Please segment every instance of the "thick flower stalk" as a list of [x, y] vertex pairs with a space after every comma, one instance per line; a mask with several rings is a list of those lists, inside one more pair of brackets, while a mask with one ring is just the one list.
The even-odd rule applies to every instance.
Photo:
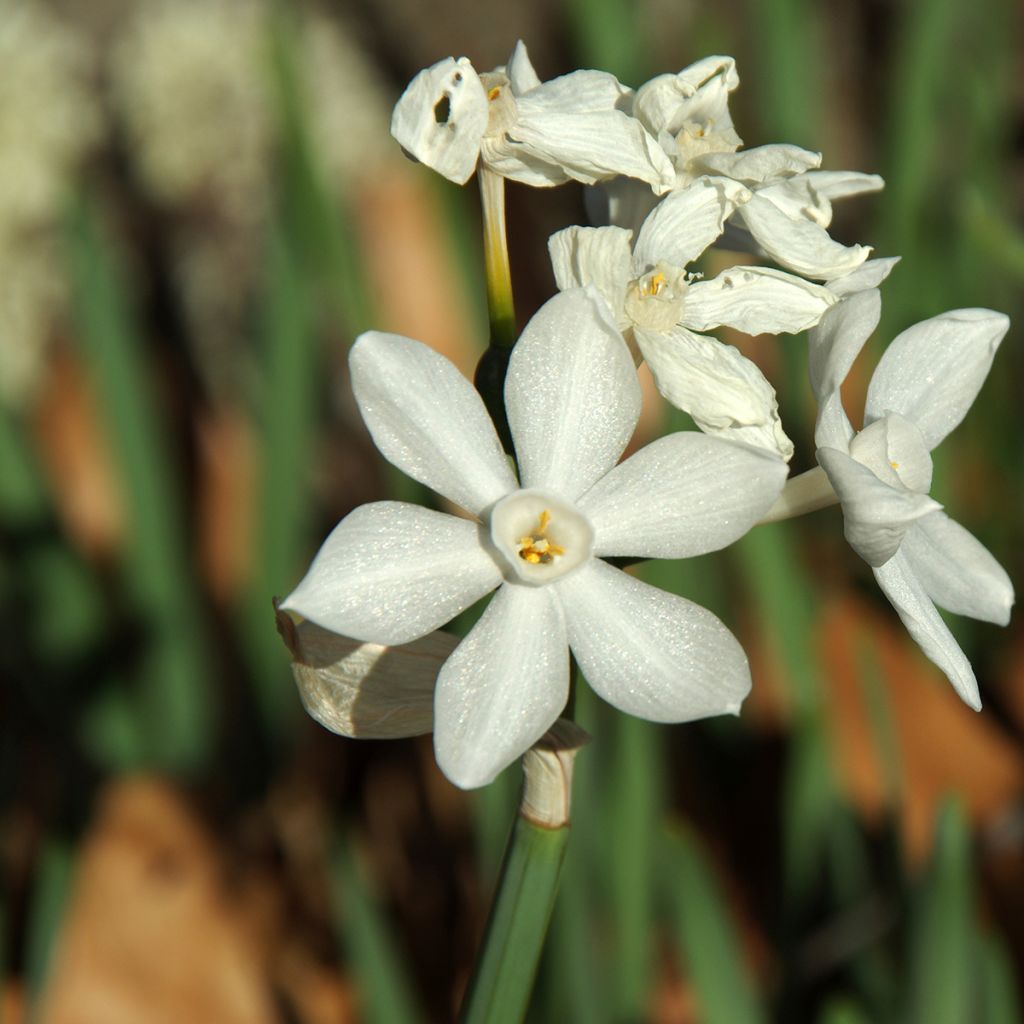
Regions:
[[[740, 85], [733, 58], [712, 55], [674, 74], [661, 74], [637, 89], [629, 111], [661, 145], [675, 173], [674, 189], [685, 188], [702, 175], [727, 177], [750, 190], [752, 199], [737, 210], [724, 241], [731, 247], [766, 255], [783, 267], [811, 279], [830, 281], [848, 275], [866, 260], [871, 249], [860, 245], [844, 246], [828, 235], [833, 201], [883, 188], [880, 176], [858, 172], [820, 170], [821, 155], [792, 145], [770, 144], [739, 152], [743, 142], [737, 134], [728, 108], [729, 95]], [[606, 223], [636, 228], [653, 205], [650, 195], [630, 181], [618, 180], [604, 187], [606, 209], [597, 214]], [[602, 204], [594, 203], [595, 214]]]
[[829, 289], [776, 269], [746, 265], [729, 268], [710, 280], [698, 280], [685, 269], [721, 236], [728, 218], [752, 198], [747, 188], [728, 178], [704, 176], [662, 200], [645, 219], [635, 238], [622, 227], [571, 227], [552, 235], [549, 245], [556, 282], [561, 290], [593, 284], [606, 300], [618, 326], [649, 366], [660, 391], [671, 404], [689, 413], [703, 431], [769, 448], [788, 461], [794, 448], [782, 428], [774, 389], [756, 366], [736, 349], [700, 332], [727, 325], [750, 335], [801, 331], [815, 324], [837, 299]]
[[747, 531], [777, 499], [787, 473], [784, 462], [765, 450], [692, 432], [669, 435], [617, 464], [635, 428], [641, 405], [635, 366], [604, 303], [596, 291], [578, 289], [557, 294], [533, 317], [511, 354], [504, 400], [521, 476], [517, 482], [479, 395], [449, 362], [420, 342], [371, 331], [357, 339], [350, 360], [353, 390], [365, 421], [382, 455], [468, 513], [469, 519], [392, 501], [357, 508], [330, 534], [305, 578], [281, 606], [337, 633], [376, 644], [403, 644], [430, 633], [492, 590], [498, 590], [479, 621], [440, 669], [434, 703], [434, 742], [438, 764], [453, 782], [467, 788], [484, 785], [537, 741], [557, 719], [568, 698], [570, 648], [592, 688], [619, 709], [655, 721], [682, 721], [737, 711], [750, 686], [748, 663], [736, 639], [713, 614], [686, 600], [650, 587], [603, 560], [607, 557], [688, 557], [723, 548]]
[[542, 188], [576, 180], [589, 185], [619, 175], [645, 182], [646, 191], [666, 192], [675, 177], [670, 162], [657, 143], [636, 119], [622, 111], [630, 92], [609, 73], [582, 69], [542, 84], [522, 42], [518, 42], [506, 67], [479, 75], [467, 58], [447, 58], [420, 72], [410, 83], [394, 109], [390, 132], [409, 154], [456, 183], [465, 184], [480, 163], [503, 177]]
[[925, 654], [943, 670], [963, 700], [975, 710], [981, 707], [974, 671], [934, 606], [1005, 626], [1015, 595], [1006, 572], [979, 541], [942, 511], [940, 505], [928, 496], [932, 475], [931, 451], [961, 422], [982, 386], [1009, 323], [1007, 316], [986, 309], [963, 309], [945, 313], [910, 327], [891, 343], [876, 368], [867, 393], [863, 430], [855, 432], [843, 409], [838, 390], [856, 356], [877, 325], [880, 314], [879, 292], [873, 290], [852, 295], [830, 311], [811, 335], [810, 366], [812, 385], [820, 405], [816, 429], [817, 459], [843, 507], [846, 539], [871, 567], [880, 586]]

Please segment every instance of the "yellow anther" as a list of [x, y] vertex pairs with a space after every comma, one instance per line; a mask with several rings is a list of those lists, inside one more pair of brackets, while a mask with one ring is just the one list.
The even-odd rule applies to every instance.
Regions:
[[501, 92], [501, 86], [494, 86], [488, 93], [488, 99], [492, 101], [496, 100], [499, 96]]
[[889, 463], [891, 464], [890, 465], [894, 470], [898, 470], [899, 466], [898, 462], [893, 461]]
[[551, 543], [546, 536], [546, 531], [551, 521], [551, 513], [545, 509], [539, 516], [538, 527], [535, 533], [521, 537], [518, 544], [518, 552], [520, 557], [531, 564], [550, 564], [555, 557], [564, 555], [565, 551], [562, 546]]

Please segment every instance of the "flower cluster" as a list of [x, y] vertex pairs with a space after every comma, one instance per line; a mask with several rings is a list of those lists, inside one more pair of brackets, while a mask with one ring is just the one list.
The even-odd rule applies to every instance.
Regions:
[[[607, 73], [583, 70], [542, 83], [520, 42], [506, 66], [480, 74], [466, 58], [444, 60], [417, 74], [395, 107], [391, 131], [408, 153], [459, 184], [481, 174], [491, 248], [504, 245], [503, 211], [489, 210], [498, 177], [543, 187], [574, 180], [587, 185], [592, 226], [569, 226], [550, 237], [549, 250], [559, 292], [534, 315], [510, 353], [502, 394], [512, 448], [506, 453], [481, 397], [449, 362], [416, 341], [371, 331], [357, 339], [350, 357], [353, 392], [375, 445], [394, 465], [450, 502], [456, 515], [391, 501], [362, 506], [339, 524], [281, 610], [340, 636], [338, 661], [314, 672], [297, 638], [291, 644], [308, 707], [331, 728], [354, 735], [396, 735], [371, 706], [382, 688], [369, 682], [384, 645], [395, 645], [389, 675], [415, 679], [416, 702], [432, 698], [435, 751], [442, 770], [460, 787], [482, 786], [541, 738], [567, 704], [571, 653], [591, 686], [612, 705], [650, 720], [678, 722], [737, 710], [751, 684], [748, 663], [737, 640], [711, 612], [640, 582], [607, 559], [685, 558], [723, 548], [757, 524], [841, 503], [847, 541], [868, 563], [913, 637], [972, 707], [980, 706], [974, 674], [934, 606], [1004, 624], [1013, 601], [1012, 583], [992, 556], [930, 498], [931, 449], [960, 422], [983, 382], [1009, 321], [1003, 315], [973, 308], [944, 314], [904, 331], [887, 349], [869, 386], [863, 430], [855, 432], [842, 408], [840, 386], [880, 316], [880, 286], [897, 261], [829, 237], [833, 201], [883, 187], [877, 175], [820, 169], [821, 156], [787, 144], [743, 149], [727, 104], [740, 81], [731, 58], [711, 57], [631, 91]], [[755, 365], [711, 333], [722, 326], [751, 335], [809, 332], [808, 366], [818, 408], [815, 470], [786, 480], [794, 446], [783, 430], [774, 389]], [[646, 361], [664, 398], [690, 415], [700, 430], [669, 434], [620, 461], [636, 425], [641, 399], [635, 367]], [[463, 642], [426, 661], [417, 645], [492, 590], [495, 595]], [[738, 252], [735, 264], [706, 281], [692, 266], [711, 245]], [[342, 679], [344, 714], [332, 712], [329, 690]], [[493, 299], [502, 289], [499, 260], [488, 277]]]

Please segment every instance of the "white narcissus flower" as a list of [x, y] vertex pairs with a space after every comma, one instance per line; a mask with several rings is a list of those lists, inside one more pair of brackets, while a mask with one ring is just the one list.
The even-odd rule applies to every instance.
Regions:
[[846, 537], [855, 550], [872, 566], [876, 580], [925, 654], [943, 670], [967, 705], [980, 709], [978, 688], [972, 668], [934, 606], [1005, 626], [1014, 600], [1014, 589], [1005, 571], [983, 545], [928, 497], [932, 474], [931, 450], [960, 423], [984, 382], [1010, 321], [1005, 315], [984, 309], [963, 309], [945, 313], [907, 328], [890, 344], [873, 374], [866, 400], [864, 429], [855, 433], [843, 409], [838, 389], [857, 355], [881, 316], [878, 291], [855, 293], [828, 312], [811, 335], [810, 362], [811, 382], [820, 406], [816, 430], [817, 458], [842, 504]]
[[749, 334], [795, 332], [813, 326], [837, 299], [829, 289], [775, 269], [745, 265], [727, 269], [710, 281], [692, 280], [685, 268], [722, 234], [726, 219], [751, 196], [747, 189], [728, 178], [702, 177], [662, 200], [645, 220], [631, 246], [631, 232], [617, 227], [592, 228], [572, 227], [550, 236], [549, 245], [555, 277], [560, 290], [594, 284], [609, 304], [618, 325], [648, 363], [658, 387], [669, 402], [690, 414], [703, 431], [769, 448], [788, 460], [794, 448], [781, 427], [775, 392], [758, 368], [735, 348], [699, 333], [725, 325]]
[[[753, 193], [750, 202], [738, 209], [722, 245], [767, 256], [785, 268], [806, 277], [828, 281], [847, 275], [866, 259], [871, 249], [860, 245], [844, 246], [830, 238], [826, 230], [832, 220], [832, 201], [883, 188], [880, 176], [857, 172], [820, 170], [821, 155], [789, 144], [766, 145], [739, 152], [742, 142], [735, 130], [728, 107], [729, 95], [740, 85], [733, 58], [716, 55], [699, 61], [677, 74], [661, 74], [637, 89], [630, 111], [659, 142], [675, 168], [675, 188], [684, 188], [701, 175], [724, 176], [747, 187]], [[615, 181], [603, 186], [607, 208], [596, 220], [635, 229], [651, 207], [651, 196], [628, 181]], [[591, 198], [591, 211], [597, 213], [600, 203]]]
[[473, 175], [479, 160], [501, 176], [535, 186], [552, 186], [575, 180], [590, 184], [618, 175], [639, 179], [660, 193], [670, 188], [674, 176], [669, 159], [637, 120], [622, 111], [630, 92], [609, 73], [583, 69], [542, 84], [531, 64], [525, 46], [519, 41], [506, 68], [479, 75], [467, 58], [447, 58], [420, 72], [411, 82], [395, 106], [390, 133], [413, 156], [456, 183], [463, 184]]
[[497, 587], [480, 620], [444, 664], [436, 684], [434, 744], [438, 763], [449, 779], [465, 789], [484, 785], [541, 737], [561, 713], [568, 695], [570, 647], [592, 688], [621, 710], [655, 721], [684, 721], [737, 710], [750, 687], [748, 663], [736, 639], [713, 614], [682, 598], [651, 587], [604, 561], [603, 557], [687, 557], [718, 549], [740, 537], [772, 504], [782, 487], [787, 467], [768, 452], [691, 432], [664, 437], [616, 465], [636, 426], [641, 392], [632, 361], [600, 298], [590, 289], [557, 294], [533, 317], [511, 354], [504, 400], [521, 474], [517, 482], [479, 395], [448, 361], [424, 345], [399, 336], [370, 332], [357, 339], [350, 358], [353, 391], [376, 445], [393, 464], [467, 511], [471, 520], [395, 501], [360, 506], [339, 524], [320, 550], [305, 578], [281, 606], [335, 632], [372, 643], [403, 644], [426, 635]]

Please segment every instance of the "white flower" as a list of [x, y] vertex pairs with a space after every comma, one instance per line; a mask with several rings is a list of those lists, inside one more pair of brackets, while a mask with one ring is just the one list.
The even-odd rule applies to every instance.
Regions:
[[811, 336], [810, 365], [812, 385], [820, 405], [816, 431], [817, 457], [842, 503], [846, 537], [855, 550], [871, 565], [878, 583], [925, 654], [943, 670], [965, 702], [977, 710], [981, 705], [973, 669], [934, 607], [1005, 625], [1015, 596], [1006, 572], [976, 538], [947, 516], [928, 495], [932, 474], [931, 450], [960, 423], [980, 389], [1010, 323], [1005, 315], [983, 309], [964, 309], [945, 313], [910, 327], [890, 344], [873, 374], [866, 400], [864, 429], [855, 433], [843, 409], [838, 391], [848, 369], [880, 318], [880, 299], [877, 290], [855, 293], [828, 312]]
[[749, 334], [795, 332], [811, 327], [836, 300], [830, 290], [778, 270], [753, 266], [734, 266], [708, 281], [692, 280], [685, 268], [722, 234], [726, 218], [751, 196], [745, 187], [725, 178], [702, 177], [662, 200], [645, 220], [631, 248], [631, 232], [617, 227], [593, 228], [572, 227], [552, 235], [549, 244], [556, 282], [561, 290], [593, 283], [605, 297], [628, 341], [633, 339], [652, 372], [660, 392], [675, 406], [688, 412], [703, 431], [773, 449], [787, 460], [794, 450], [780, 423], [775, 392], [758, 368], [735, 349], [699, 332], [725, 325]]
[[478, 160], [504, 177], [536, 186], [558, 185], [572, 179], [589, 184], [617, 175], [637, 178], [661, 192], [668, 190], [674, 177], [669, 159], [638, 122], [622, 111], [630, 92], [608, 73], [583, 69], [542, 84], [529, 61], [525, 46], [519, 41], [506, 68], [479, 75], [467, 58], [447, 58], [420, 72], [410, 83], [393, 111], [391, 134], [413, 156], [456, 183], [463, 184], [474, 174]]
[[[739, 152], [742, 142], [734, 128], [728, 107], [728, 96], [740, 85], [733, 58], [717, 56], [703, 59], [674, 75], [660, 75], [639, 88], [633, 98], [632, 113], [660, 144], [675, 167], [675, 188], [684, 188], [702, 174], [726, 177], [747, 187], [753, 193], [750, 202], [738, 209], [723, 244], [729, 247], [765, 255], [787, 269], [813, 279], [830, 280], [849, 274], [866, 259], [871, 249], [859, 245], [843, 246], [828, 236], [833, 201], [884, 187], [881, 177], [857, 172], [820, 170], [821, 155], [792, 145], [767, 145]], [[605, 186], [607, 209], [595, 219], [626, 227], [636, 227], [651, 207], [651, 198], [629, 181], [615, 181]], [[599, 204], [591, 199], [594, 212]]]
[[737, 710], [751, 683], [746, 658], [736, 640], [714, 615], [684, 599], [650, 587], [602, 560], [604, 556], [687, 557], [721, 548], [742, 535], [772, 503], [782, 487], [786, 465], [766, 452], [691, 432], [663, 437], [616, 466], [640, 415], [640, 390], [632, 361], [602, 302], [591, 290], [558, 294], [533, 317], [511, 354], [504, 400], [521, 473], [517, 482], [479, 395], [448, 361], [424, 345], [399, 336], [370, 332], [357, 339], [350, 358], [353, 391], [376, 445], [392, 463], [470, 513], [470, 520], [404, 503], [382, 502], [358, 507], [329, 535], [306, 576], [281, 606], [341, 635], [381, 644], [402, 644], [426, 635], [497, 587], [480, 621], [446, 661], [436, 684], [434, 744], [438, 763], [452, 781], [466, 788], [484, 785], [535, 742], [555, 721], [568, 699], [570, 647], [593, 689], [623, 711], [657, 721], [683, 721]]

